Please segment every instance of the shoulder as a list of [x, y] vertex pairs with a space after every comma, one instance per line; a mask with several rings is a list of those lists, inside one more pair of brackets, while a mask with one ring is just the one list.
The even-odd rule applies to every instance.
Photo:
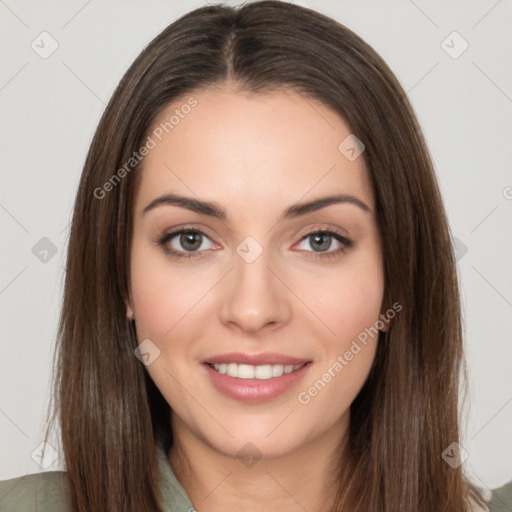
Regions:
[[499, 488], [493, 490], [491, 498], [489, 502], [489, 508], [490, 512], [509, 512], [512, 508], [512, 481], [511, 481]]
[[[16, 478], [0, 481], [0, 512], [72, 512], [69, 495], [67, 476], [66, 472], [60, 471], [50, 471], [21, 476]], [[512, 480], [501, 487], [493, 490], [488, 506], [489, 512], [510, 512], [512, 508]]]
[[71, 507], [69, 496], [69, 491], [67, 478], [67, 474], [62, 471], [41, 472], [41, 473], [29, 474], [8, 480], [0, 481], [0, 512], [71, 512]]

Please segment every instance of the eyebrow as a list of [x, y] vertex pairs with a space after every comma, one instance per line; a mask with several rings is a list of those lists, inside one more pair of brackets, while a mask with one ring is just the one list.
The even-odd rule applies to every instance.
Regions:
[[[168, 205], [181, 207], [197, 213], [213, 217], [222, 220], [227, 219], [227, 214], [225, 210], [216, 203], [201, 200], [183, 196], [173, 193], [169, 193], [161, 196], [153, 200], [143, 209], [142, 214], [154, 209], [159, 206]], [[332, 205], [342, 203], [355, 205], [365, 212], [371, 212], [371, 210], [361, 199], [349, 194], [338, 194], [320, 198], [304, 203], [299, 203], [291, 206], [286, 209], [279, 219], [279, 221], [296, 218]]]

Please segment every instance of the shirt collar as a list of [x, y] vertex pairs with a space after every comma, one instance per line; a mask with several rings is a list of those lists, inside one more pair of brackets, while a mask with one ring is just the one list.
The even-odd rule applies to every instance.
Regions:
[[164, 509], [165, 512], [196, 512], [188, 496], [180, 483], [176, 477], [165, 452], [161, 445], [157, 442], [157, 454], [160, 478], [160, 487]]

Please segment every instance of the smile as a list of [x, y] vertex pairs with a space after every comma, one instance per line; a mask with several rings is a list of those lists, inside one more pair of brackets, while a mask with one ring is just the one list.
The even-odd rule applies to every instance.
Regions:
[[268, 380], [274, 378], [280, 377], [285, 374], [289, 374], [302, 368], [307, 363], [293, 365], [273, 364], [268, 364], [255, 366], [247, 364], [227, 363], [216, 364], [210, 363], [206, 363], [212, 368], [221, 374], [229, 375], [227, 376], [240, 379], [251, 379]]
[[[303, 362], [293, 361], [297, 364], [260, 364], [254, 365], [234, 362], [222, 363], [222, 359], [216, 359], [216, 363], [206, 361], [202, 366], [209, 381], [218, 392], [225, 396], [238, 401], [256, 403], [278, 398], [297, 388], [299, 384], [311, 370], [312, 361]], [[265, 361], [257, 361], [260, 363]]]

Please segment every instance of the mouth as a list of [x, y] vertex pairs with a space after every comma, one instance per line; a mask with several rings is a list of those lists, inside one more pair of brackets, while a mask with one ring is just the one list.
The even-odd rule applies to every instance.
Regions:
[[280, 377], [286, 374], [292, 373], [300, 369], [308, 363], [305, 363], [293, 365], [273, 364], [255, 365], [231, 363], [221, 363], [219, 364], [206, 362], [208, 363], [205, 363], [218, 373], [231, 377], [241, 379], [248, 379], [267, 380]]
[[275, 353], [253, 354], [233, 353], [210, 357], [202, 362], [209, 380], [217, 390], [227, 397], [240, 401], [249, 402], [261, 402], [273, 399], [292, 391], [305, 377], [313, 363], [311, 360], [300, 359]]

